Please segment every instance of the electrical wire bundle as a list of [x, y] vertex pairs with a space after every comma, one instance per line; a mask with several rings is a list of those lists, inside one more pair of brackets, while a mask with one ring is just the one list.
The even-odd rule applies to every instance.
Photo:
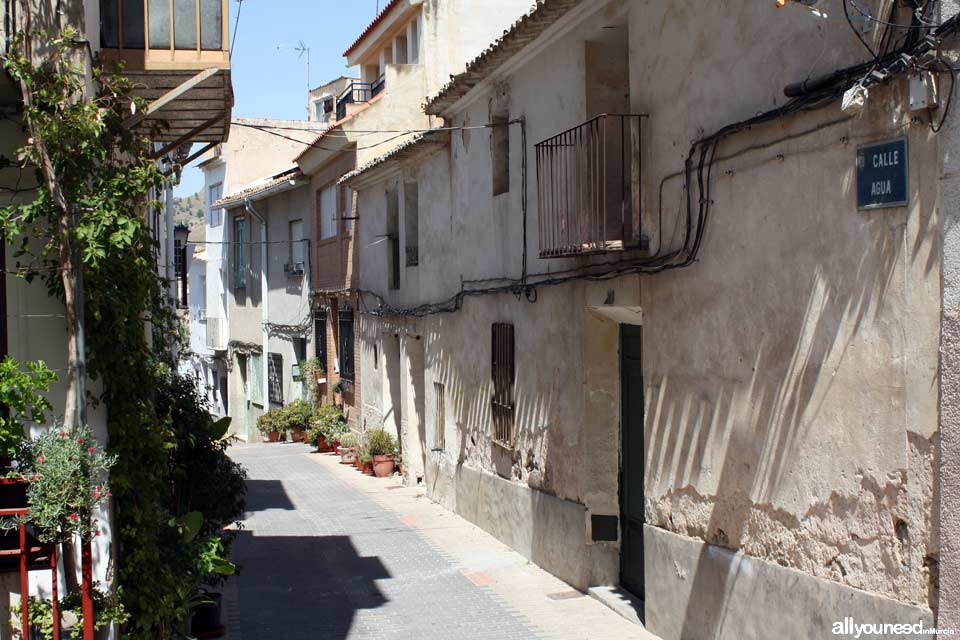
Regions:
[[[460, 311], [466, 298], [509, 293], [535, 303], [538, 288], [576, 281], [602, 281], [633, 274], [654, 274], [688, 267], [697, 262], [710, 216], [712, 174], [718, 147], [724, 139], [739, 132], [797, 113], [819, 109], [839, 101], [848, 90], [857, 86], [867, 89], [910, 70], [948, 72], [951, 77], [951, 89], [939, 124], [930, 123], [934, 132], [938, 132], [949, 114], [957, 72], [939, 53], [944, 39], [960, 32], [960, 16], [954, 16], [937, 27], [931, 22], [934, 0], [912, 0], [911, 24], [899, 24], [895, 20], [897, 2], [892, 2], [889, 20], [874, 20], [853, 0], [842, 0], [848, 24], [872, 57], [869, 61], [836, 70], [826, 75], [787, 86], [784, 92], [790, 100], [782, 106], [726, 126], [691, 143], [683, 171], [664, 178], [660, 186], [660, 231], [662, 240], [663, 185], [670, 177], [685, 176], [685, 235], [680, 247], [664, 251], [660, 242], [654, 254], [639, 259], [599, 262], [564, 271], [536, 274], [519, 278], [500, 278], [462, 282], [460, 291], [443, 301], [402, 308], [389, 306], [382, 296], [372, 291], [358, 290], [362, 307], [365, 296], [373, 298], [376, 304], [362, 310], [370, 315], [385, 316], [418, 317]], [[875, 51], [857, 30], [849, 13], [850, 5], [863, 17], [883, 26], [880, 49]]]

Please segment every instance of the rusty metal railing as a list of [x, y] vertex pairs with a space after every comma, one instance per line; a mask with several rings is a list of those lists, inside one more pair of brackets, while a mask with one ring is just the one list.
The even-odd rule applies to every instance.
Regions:
[[641, 155], [642, 127], [646, 115], [616, 115], [604, 114], [552, 137], [536, 145], [539, 215], [539, 254], [541, 258], [567, 257], [625, 250], [641, 247], [641, 185], [642, 163]]

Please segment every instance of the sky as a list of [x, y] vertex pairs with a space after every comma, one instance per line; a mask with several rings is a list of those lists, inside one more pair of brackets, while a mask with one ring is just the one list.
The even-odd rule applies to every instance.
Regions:
[[[235, 96], [234, 117], [290, 119], [307, 119], [307, 57], [294, 50], [301, 41], [310, 49], [310, 87], [317, 87], [327, 81], [346, 74], [347, 68], [342, 53], [362, 32], [388, 0], [241, 0], [230, 0], [230, 37], [236, 36], [232, 59], [232, 78]], [[186, 197], [199, 191], [203, 185], [203, 176], [196, 163], [185, 171], [180, 184], [175, 189], [176, 195]], [[239, 26], [234, 29], [239, 8]]]

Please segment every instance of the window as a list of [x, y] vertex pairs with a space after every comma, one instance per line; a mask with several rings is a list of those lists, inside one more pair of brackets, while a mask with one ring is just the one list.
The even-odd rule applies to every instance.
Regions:
[[234, 219], [233, 258], [233, 279], [234, 289], [242, 289], [246, 287], [247, 275], [247, 227], [245, 217], [241, 216]]
[[220, 207], [213, 207], [214, 203], [220, 200], [223, 194], [223, 187], [222, 183], [217, 183], [208, 187], [208, 219], [211, 227], [217, 227], [223, 224], [223, 209]]
[[337, 197], [336, 199], [337, 189], [336, 185], [332, 185], [318, 192], [317, 197], [317, 205], [319, 214], [320, 238], [322, 240], [333, 238], [337, 235]]
[[341, 309], [339, 313], [338, 332], [338, 356], [340, 367], [339, 372], [341, 379], [352, 382], [355, 380], [354, 351], [354, 314], [352, 310], [348, 309]]
[[283, 392], [283, 358], [281, 354], [272, 353], [268, 354], [269, 400], [271, 404], [284, 405]]
[[440, 451], [445, 450], [445, 408], [444, 385], [438, 382], [434, 382], [435, 404], [435, 442], [434, 449]]
[[509, 118], [507, 114], [501, 114], [492, 116], [491, 151], [493, 196], [509, 193], [510, 187], [510, 131]]
[[418, 182], [407, 182], [404, 186], [404, 201], [405, 205], [404, 214], [406, 267], [413, 267], [419, 264], [418, 236], [419, 218], [419, 199]]
[[393, 290], [400, 289], [400, 257], [399, 234], [399, 193], [395, 186], [386, 191], [387, 217], [387, 225], [386, 232], [389, 255], [388, 262], [390, 266], [388, 288]]
[[409, 32], [409, 56], [408, 56], [410, 64], [419, 64], [419, 20], [416, 19], [411, 22]]
[[264, 406], [263, 389], [263, 356], [260, 354], [252, 354], [249, 359], [249, 377], [250, 381], [249, 392], [249, 398], [251, 403], [262, 407]]
[[493, 423], [493, 441], [510, 449], [513, 445], [514, 415], [514, 385], [515, 377], [514, 354], [514, 328], [512, 324], [497, 323], [492, 326], [492, 348], [491, 369], [494, 388], [491, 403]]
[[327, 314], [325, 310], [317, 310], [314, 317], [315, 323], [315, 357], [319, 359], [323, 367], [325, 373], [328, 367], [327, 319]]
[[[229, 396], [227, 384], [227, 377], [220, 377], [220, 397], [222, 402], [223, 410], [225, 414], [229, 414]], [[216, 379], [216, 376], [213, 377]]]
[[290, 243], [289, 262], [295, 265], [304, 265], [305, 261], [305, 246], [303, 231], [303, 224], [302, 220], [294, 220], [289, 223], [289, 235]]

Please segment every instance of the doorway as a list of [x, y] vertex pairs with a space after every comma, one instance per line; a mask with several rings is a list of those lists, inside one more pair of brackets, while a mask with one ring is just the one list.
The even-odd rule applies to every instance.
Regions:
[[621, 586], [642, 600], [644, 599], [644, 562], [643, 529], [645, 516], [644, 505], [644, 467], [645, 463], [644, 424], [644, 391], [642, 373], [642, 326], [621, 325], [620, 350], [621, 401], [621, 452], [620, 475], [621, 525], [621, 547], [620, 578]]

